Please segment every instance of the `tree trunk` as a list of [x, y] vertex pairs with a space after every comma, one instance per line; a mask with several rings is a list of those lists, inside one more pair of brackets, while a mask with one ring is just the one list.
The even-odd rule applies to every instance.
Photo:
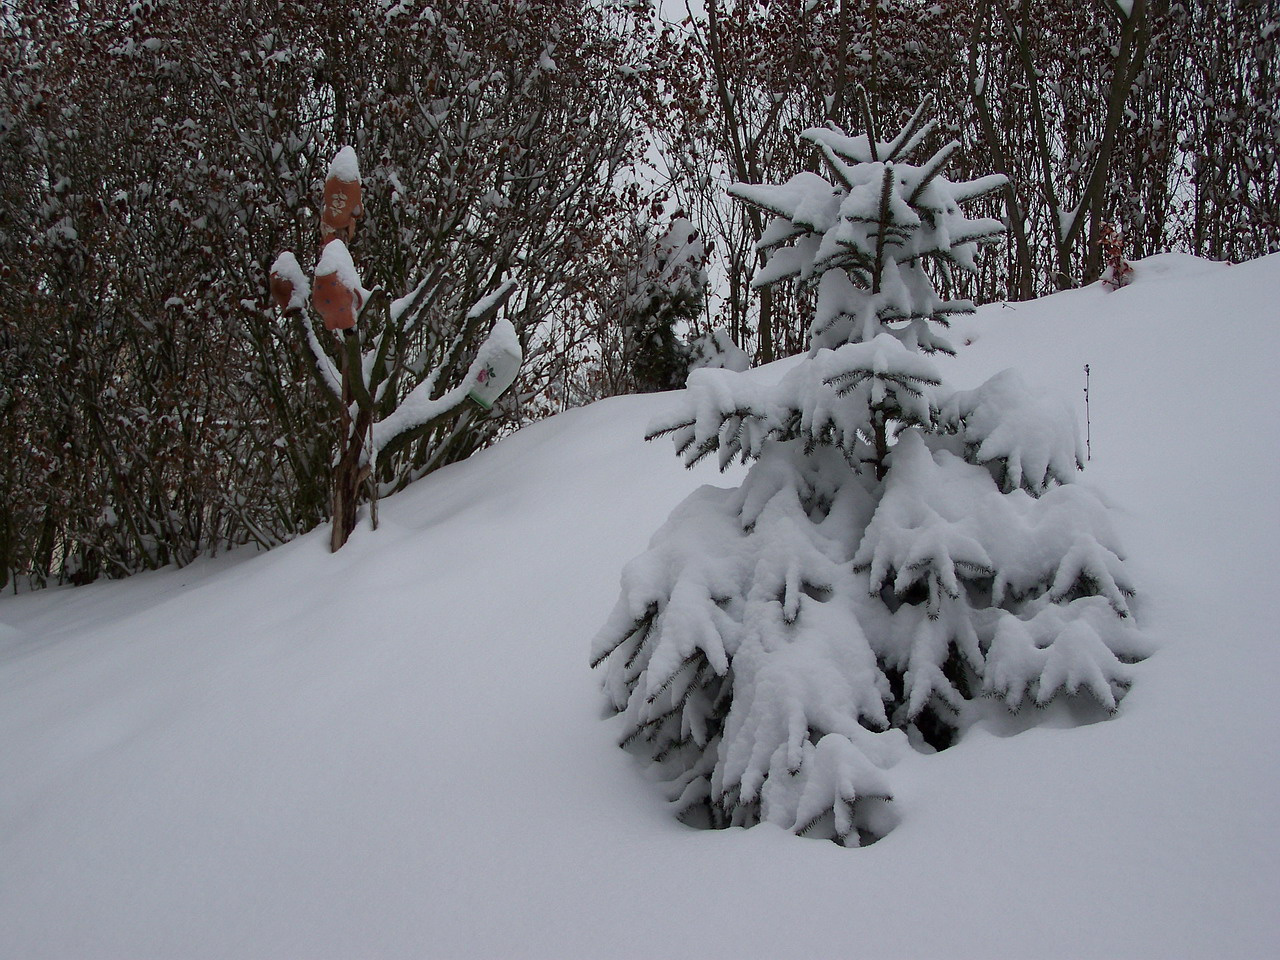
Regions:
[[887, 438], [888, 431], [886, 414], [881, 410], [876, 410], [873, 414], [873, 438], [875, 451], [874, 464], [877, 481], [882, 481], [887, 473], [887, 458], [889, 450]]
[[769, 363], [776, 359], [773, 338], [773, 325], [772, 316], [773, 296], [771, 287], [763, 287], [760, 292], [760, 306], [758, 328], [758, 345], [757, 362], [761, 365]]
[[[342, 377], [343, 409], [340, 420], [342, 433], [338, 461], [334, 469], [331, 512], [331, 552], [337, 552], [347, 541], [357, 522], [360, 487], [369, 474], [369, 466], [362, 464], [364, 442], [371, 425], [372, 409], [364, 404], [357, 405], [357, 413], [353, 421], [350, 411], [355, 401], [355, 394], [351, 377], [362, 375], [358, 369], [353, 374], [349, 360], [350, 350], [344, 350], [342, 354]], [[346, 337], [353, 338], [354, 334], [349, 330]]]

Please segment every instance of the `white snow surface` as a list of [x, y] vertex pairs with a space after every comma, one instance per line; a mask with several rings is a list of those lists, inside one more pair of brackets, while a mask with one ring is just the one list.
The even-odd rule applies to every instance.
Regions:
[[[7, 958], [684, 958], [828, 957], [1253, 958], [1280, 954], [1278, 800], [1280, 561], [1279, 255], [1232, 267], [1166, 254], [1136, 263], [1134, 284], [1114, 292], [1097, 285], [1030, 303], [987, 307], [955, 324], [958, 358], [939, 361], [950, 381], [968, 388], [1007, 366], [1065, 396], [1083, 417], [1083, 364], [1091, 364], [1092, 457], [1085, 479], [1108, 497], [1140, 591], [1136, 612], [1160, 650], [1133, 670], [1137, 683], [1112, 720], [1080, 726], [1065, 712], [978, 727], [943, 755], [909, 755], [892, 770], [901, 823], [880, 843], [855, 851], [770, 827], [712, 832], [680, 826], [604, 720], [599, 680], [586, 666], [589, 642], [617, 598], [619, 572], [696, 484], [722, 480], [709, 465], [687, 474], [666, 442], [642, 443], [645, 425], [672, 403], [672, 395], [616, 398], [539, 423], [381, 503], [381, 529], [360, 528], [339, 555], [328, 554], [326, 529], [263, 555], [245, 551], [131, 579], [0, 599], [0, 957]], [[775, 381], [792, 360], [754, 374]]]

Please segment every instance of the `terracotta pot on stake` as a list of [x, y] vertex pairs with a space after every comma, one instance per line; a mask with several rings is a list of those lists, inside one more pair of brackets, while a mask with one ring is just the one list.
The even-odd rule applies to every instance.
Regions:
[[354, 236], [357, 219], [363, 216], [361, 181], [357, 159], [353, 148], [347, 146], [340, 151], [331, 164], [324, 184], [321, 229], [322, 245], [341, 234], [349, 242]]

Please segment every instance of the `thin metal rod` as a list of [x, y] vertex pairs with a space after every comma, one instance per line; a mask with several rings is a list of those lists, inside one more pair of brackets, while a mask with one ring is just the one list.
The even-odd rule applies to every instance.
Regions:
[[1090, 364], [1084, 364], [1085, 380], [1085, 385], [1084, 389], [1086, 412], [1086, 442], [1087, 460], [1091, 462], [1091, 427], [1090, 404]]

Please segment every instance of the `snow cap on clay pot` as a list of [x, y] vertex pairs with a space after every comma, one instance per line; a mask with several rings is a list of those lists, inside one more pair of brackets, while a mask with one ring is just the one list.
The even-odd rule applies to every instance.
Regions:
[[270, 293], [277, 307], [285, 314], [301, 311], [311, 293], [310, 286], [302, 269], [293, 253], [286, 250], [279, 255], [270, 270]]
[[312, 297], [314, 307], [323, 319], [327, 330], [347, 330], [354, 326], [357, 311], [364, 303], [368, 292], [362, 286], [353, 261], [345, 243], [339, 239], [334, 239], [324, 246], [316, 271]]

